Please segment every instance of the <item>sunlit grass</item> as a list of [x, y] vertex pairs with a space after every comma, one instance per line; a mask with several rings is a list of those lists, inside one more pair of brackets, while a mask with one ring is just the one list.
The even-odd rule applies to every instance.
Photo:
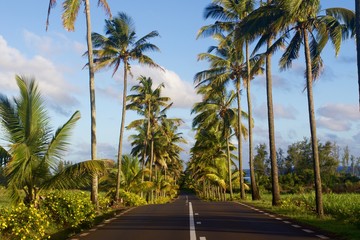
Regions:
[[324, 218], [320, 219], [317, 217], [315, 209], [315, 199], [314, 194], [304, 194], [282, 195], [281, 198], [282, 206], [272, 206], [271, 202], [272, 194], [262, 194], [260, 201], [251, 201], [251, 196], [248, 196], [245, 202], [255, 206], [293, 219], [304, 224], [309, 224], [318, 228], [322, 229], [330, 234], [335, 234], [350, 240], [360, 239], [360, 194], [323, 194], [323, 202], [325, 214]]
[[5, 188], [0, 186], [0, 208], [8, 207], [11, 206], [11, 202], [9, 197]]

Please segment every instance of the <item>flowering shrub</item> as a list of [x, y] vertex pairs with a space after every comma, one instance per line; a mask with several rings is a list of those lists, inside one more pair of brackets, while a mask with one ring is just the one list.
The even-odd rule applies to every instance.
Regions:
[[48, 218], [44, 212], [40, 211], [33, 206], [28, 207], [23, 204], [21, 204], [16, 207], [14, 207], [7, 209], [0, 209], [0, 238], [15, 240], [37, 240], [44, 239], [46, 234], [45, 233], [46, 229], [49, 225]]
[[41, 203], [40, 208], [50, 217], [58, 224], [62, 225], [64, 227], [77, 227], [81, 225], [90, 225], [93, 221], [96, 215], [95, 209], [89, 198], [88, 194], [78, 191], [55, 191], [47, 194], [44, 199]]
[[122, 190], [120, 190], [119, 195], [122, 200], [123, 198], [123, 203], [127, 206], [138, 206], [145, 205], [147, 204], [146, 200], [142, 198], [138, 195], [134, 193], [129, 192]]
[[[119, 194], [119, 196], [122, 202], [125, 206], [138, 206], [145, 205], [147, 204], [146, 200], [141, 197], [138, 195], [137, 194], [125, 191], [122, 189], [120, 189]], [[107, 197], [109, 197], [112, 199], [114, 199], [115, 195], [115, 190], [112, 190], [107, 193]]]

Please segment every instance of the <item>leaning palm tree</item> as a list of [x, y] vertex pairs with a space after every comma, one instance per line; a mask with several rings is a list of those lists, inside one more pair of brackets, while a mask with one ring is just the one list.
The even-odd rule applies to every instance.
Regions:
[[[86, 161], [66, 168], [55, 175], [51, 175], [57, 167], [60, 160], [69, 144], [68, 140], [72, 129], [81, 116], [77, 110], [64, 125], [58, 128], [54, 135], [52, 133], [49, 118], [45, 108], [45, 104], [36, 83], [34, 79], [29, 79], [24, 77], [16, 76], [17, 84], [20, 90], [20, 95], [11, 101], [6, 97], [0, 94], [0, 123], [4, 129], [4, 137], [8, 144], [7, 156], [9, 156], [9, 160], [5, 168], [5, 171], [8, 182], [8, 186], [11, 192], [12, 199], [17, 202], [22, 199], [22, 191], [26, 194], [23, 200], [27, 205], [35, 202], [42, 190], [52, 187], [65, 187], [74, 186], [73, 183], [84, 183], [85, 177], [91, 177], [93, 173], [98, 173], [105, 169], [102, 161]], [[5, 148], [1, 147], [4, 152]]]
[[159, 49], [156, 45], [149, 43], [149, 39], [159, 36], [158, 31], [153, 31], [138, 40], [137, 38], [133, 21], [129, 16], [124, 13], [118, 13], [117, 17], [111, 20], [105, 20], [105, 36], [97, 33], [92, 33], [92, 40], [95, 48], [94, 53], [95, 57], [94, 62], [96, 66], [96, 70], [102, 69], [108, 67], [114, 67], [113, 75], [116, 73], [120, 66], [121, 62], [123, 62], [123, 69], [124, 73], [123, 78], [124, 83], [123, 87], [122, 112], [121, 124], [119, 137], [118, 154], [117, 158], [118, 166], [117, 184], [115, 197], [117, 201], [119, 198], [122, 149], [123, 136], [125, 125], [126, 104], [127, 86], [127, 79], [128, 73], [131, 74], [130, 67], [130, 61], [135, 61], [151, 67], [162, 68], [157, 64], [148, 56], [144, 54], [147, 51], [159, 51]]
[[[66, 0], [63, 4], [63, 12], [62, 16], [63, 24], [64, 28], [69, 31], [74, 31], [75, 27], [74, 26], [80, 7], [81, 3], [84, 3], [85, 9], [86, 20], [87, 42], [88, 57], [89, 79], [90, 100], [91, 116], [91, 159], [95, 160], [97, 158], [96, 139], [96, 117], [95, 94], [95, 82], [94, 73], [95, 73], [93, 57], [93, 47], [91, 37], [91, 25], [90, 4], [90, 0]], [[98, 177], [94, 175], [92, 183], [91, 199], [94, 204], [98, 207]], [[107, 15], [111, 18], [111, 13], [110, 8], [106, 0], [98, 0], [98, 5], [103, 7]], [[50, 12], [57, 2], [57, 0], [49, 0], [49, 4], [47, 16], [46, 26], [46, 30], [48, 29]]]

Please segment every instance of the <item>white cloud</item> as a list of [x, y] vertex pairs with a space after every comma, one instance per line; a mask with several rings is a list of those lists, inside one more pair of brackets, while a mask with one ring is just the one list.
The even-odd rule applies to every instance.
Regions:
[[351, 124], [347, 121], [325, 117], [319, 117], [319, 119], [317, 121], [317, 127], [329, 129], [335, 131], [347, 131], [351, 129]]
[[[289, 119], [293, 120], [296, 119], [296, 116], [298, 112], [294, 107], [290, 106], [284, 106], [280, 104], [275, 104], [274, 107], [274, 115], [276, 119]], [[257, 107], [254, 111], [256, 118], [261, 119], [267, 119], [267, 107], [266, 103], [264, 103], [259, 107]]]
[[68, 112], [66, 109], [75, 105], [78, 105], [78, 101], [74, 96], [77, 90], [72, 85], [65, 81], [61, 73], [51, 61], [39, 55], [29, 58], [25, 56], [18, 50], [9, 46], [4, 38], [0, 34], [0, 50], [1, 54], [0, 63], [0, 88], [3, 93], [13, 92], [17, 90], [15, 78], [15, 75], [27, 76], [28, 78], [32, 77], [36, 79], [38, 83], [43, 95], [54, 109], [57, 110], [61, 109], [60, 113]]
[[164, 82], [165, 87], [162, 91], [163, 96], [170, 97], [172, 102], [174, 102], [173, 107], [178, 108], [191, 108], [195, 102], [201, 101], [201, 96], [197, 95], [192, 84], [183, 80], [174, 72], [169, 70], [161, 71], [162, 70], [147, 67], [138, 65], [134, 65], [136, 66], [132, 66], [132, 72], [135, 78], [132, 80], [132, 84], [137, 84], [136, 79], [141, 75], [152, 78], [155, 87]]
[[325, 128], [336, 131], [348, 131], [352, 129], [353, 124], [360, 120], [360, 114], [357, 108], [358, 107], [354, 105], [340, 104], [328, 104], [319, 108], [317, 111], [319, 118], [317, 121], [319, 127]]
[[343, 120], [356, 121], [360, 120], [360, 113], [356, 105], [344, 104], [328, 104], [324, 106], [319, 108], [317, 112], [322, 116], [332, 118], [332, 119]]
[[30, 49], [34, 49], [42, 55], [49, 57], [62, 54], [67, 53], [74, 51], [81, 56], [86, 50], [86, 45], [83, 44], [76, 41], [72, 41], [62, 34], [56, 33], [48, 33], [47, 35], [43, 36], [36, 35], [36, 34], [26, 30], [23, 32], [26, 44]]

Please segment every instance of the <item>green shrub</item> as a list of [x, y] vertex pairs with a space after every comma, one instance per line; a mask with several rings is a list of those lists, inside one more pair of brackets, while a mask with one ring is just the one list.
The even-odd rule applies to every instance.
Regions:
[[155, 199], [154, 204], [162, 204], [169, 203], [172, 199], [170, 197], [166, 196], [167, 197], [159, 197]]
[[[141, 197], [138, 195], [137, 194], [125, 191], [122, 189], [120, 189], [119, 193], [119, 197], [123, 205], [128, 206], [138, 206], [145, 205], [147, 204], [146, 200]], [[107, 197], [109, 197], [112, 199], [116, 198], [115, 197], [115, 190], [112, 190], [108, 192]]]
[[37, 240], [44, 239], [46, 234], [45, 232], [47, 227], [49, 226], [48, 216], [43, 212], [39, 210], [33, 206], [28, 207], [23, 204], [21, 204], [16, 207], [5, 209], [0, 209], [0, 239], [23, 240]]
[[58, 224], [64, 227], [77, 227], [81, 225], [91, 225], [96, 215], [96, 212], [94, 206], [90, 200], [88, 194], [78, 191], [54, 191], [48, 193], [45, 197], [45, 199], [41, 202], [40, 206], [43, 211]]

